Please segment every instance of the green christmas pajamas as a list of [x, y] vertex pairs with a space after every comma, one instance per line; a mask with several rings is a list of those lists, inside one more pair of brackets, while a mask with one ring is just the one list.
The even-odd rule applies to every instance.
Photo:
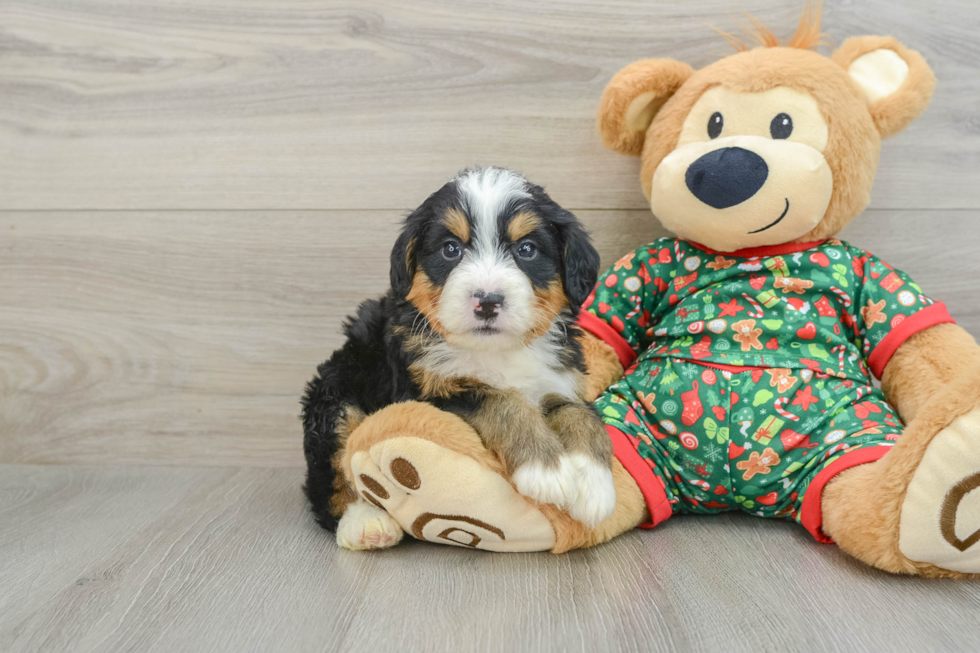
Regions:
[[601, 277], [581, 314], [579, 325], [613, 346], [627, 371], [596, 400], [619, 459], [637, 482], [650, 508], [653, 526], [678, 512], [701, 513], [741, 510], [762, 516], [795, 519], [822, 542], [820, 499], [823, 487], [838, 472], [882, 457], [902, 432], [903, 424], [871, 380], [872, 373], [879, 377], [892, 354], [910, 335], [935, 324], [952, 321], [943, 304], [925, 297], [909, 277], [868, 253], [837, 240], [720, 253], [682, 240], [662, 239], [626, 255]]

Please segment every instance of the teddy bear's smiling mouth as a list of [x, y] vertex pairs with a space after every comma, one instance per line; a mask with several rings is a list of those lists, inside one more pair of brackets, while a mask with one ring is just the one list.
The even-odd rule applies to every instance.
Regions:
[[748, 232], [748, 234], [754, 234], [762, 232], [771, 228], [775, 226], [783, 220], [787, 214], [789, 209], [790, 205], [788, 198], [785, 198], [785, 206], [784, 210], [780, 216], [776, 220], [764, 227], [753, 231]]

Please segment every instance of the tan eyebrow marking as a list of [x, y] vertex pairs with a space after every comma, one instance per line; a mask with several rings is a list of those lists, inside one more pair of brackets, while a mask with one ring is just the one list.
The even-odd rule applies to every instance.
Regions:
[[443, 224], [456, 236], [463, 242], [469, 242], [470, 236], [470, 230], [468, 221], [465, 215], [457, 208], [451, 208], [445, 212], [443, 219]]
[[540, 227], [542, 223], [539, 217], [529, 212], [521, 211], [513, 217], [508, 225], [508, 234], [511, 241], [515, 242], [526, 236], [536, 229]]

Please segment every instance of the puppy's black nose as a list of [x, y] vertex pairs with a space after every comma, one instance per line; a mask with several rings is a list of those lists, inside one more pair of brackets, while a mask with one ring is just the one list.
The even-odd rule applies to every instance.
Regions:
[[476, 301], [476, 306], [474, 313], [477, 317], [484, 320], [488, 320], [496, 317], [504, 299], [503, 295], [498, 293], [487, 294], [481, 291], [479, 291], [473, 294]]
[[727, 208], [741, 203], [754, 196], [764, 184], [768, 175], [768, 167], [763, 158], [752, 151], [737, 147], [717, 149], [702, 156], [690, 165], [686, 173], [686, 183], [691, 192], [702, 202], [716, 209]]

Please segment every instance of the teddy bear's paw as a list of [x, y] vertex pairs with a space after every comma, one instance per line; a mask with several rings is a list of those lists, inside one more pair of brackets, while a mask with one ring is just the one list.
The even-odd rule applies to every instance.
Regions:
[[541, 503], [549, 503], [566, 510], [578, 500], [579, 480], [574, 464], [569, 456], [561, 456], [557, 465], [547, 465], [537, 461], [524, 464], [515, 471], [512, 478], [518, 491], [523, 495]]
[[585, 454], [571, 454], [569, 458], [576, 472], [577, 486], [576, 499], [568, 506], [567, 510], [570, 516], [588, 526], [594, 526], [612, 514], [616, 505], [616, 495], [613, 477], [610, 467], [601, 465]]
[[944, 569], [968, 573], [980, 573], [980, 408], [957, 419], [933, 438], [911, 480], [901, 510], [899, 548], [906, 557], [914, 561], [930, 563]]
[[387, 548], [396, 544], [402, 539], [403, 531], [399, 524], [385, 511], [369, 503], [358, 502], [350, 505], [342, 517], [338, 524], [336, 535], [338, 545], [349, 550], [363, 550]]
[[418, 539], [443, 544], [494, 551], [538, 551], [552, 549], [556, 539], [553, 527], [541, 511], [522, 497], [505, 478], [469, 456], [422, 438], [401, 436], [381, 441], [366, 450], [356, 451], [351, 458], [351, 469], [356, 490], [373, 507], [383, 508], [400, 529]]

